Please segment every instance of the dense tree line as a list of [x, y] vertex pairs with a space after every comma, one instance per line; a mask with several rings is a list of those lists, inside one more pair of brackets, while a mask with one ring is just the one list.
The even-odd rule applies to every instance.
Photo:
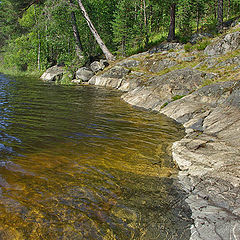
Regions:
[[222, 31], [223, 27], [223, 20], [227, 20], [238, 15], [240, 11], [240, 0], [170, 0], [166, 1], [160, 0], [113, 0], [109, 1], [103, 0], [0, 0], [0, 46], [2, 58], [5, 65], [12, 67], [16, 67], [22, 70], [44, 69], [54, 64], [63, 62], [68, 65], [74, 64], [80, 65], [104, 54], [107, 59], [111, 60], [117, 55], [124, 56], [145, 48], [164, 40], [173, 41], [181, 41], [186, 42], [194, 31]]

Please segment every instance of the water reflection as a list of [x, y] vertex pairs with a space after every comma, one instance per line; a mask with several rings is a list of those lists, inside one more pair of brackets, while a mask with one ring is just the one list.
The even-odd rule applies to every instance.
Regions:
[[5, 105], [1, 110], [1, 123], [6, 128], [1, 128], [0, 149], [1, 160], [0, 165], [0, 239], [121, 239], [125, 240], [130, 239], [188, 239], [191, 220], [189, 210], [184, 201], [184, 193], [179, 190], [174, 183], [176, 168], [170, 157], [171, 149], [171, 144], [182, 136], [182, 129], [170, 120], [158, 114], [138, 111], [119, 100], [119, 93], [90, 87], [64, 87], [45, 84], [35, 79], [12, 79], [0, 76], [2, 97], [1, 102], [0, 106]]

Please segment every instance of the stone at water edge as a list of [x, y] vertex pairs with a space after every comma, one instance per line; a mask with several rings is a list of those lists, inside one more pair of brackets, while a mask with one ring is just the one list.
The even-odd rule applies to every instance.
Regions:
[[78, 69], [76, 73], [76, 79], [78, 80], [82, 80], [84, 82], [89, 81], [94, 75], [94, 73], [89, 69], [85, 67], [81, 67], [83, 68]]
[[65, 71], [64, 67], [59, 66], [55, 65], [57, 66], [54, 66], [46, 70], [40, 78], [41, 79], [45, 81], [54, 81], [61, 80], [62, 76]]

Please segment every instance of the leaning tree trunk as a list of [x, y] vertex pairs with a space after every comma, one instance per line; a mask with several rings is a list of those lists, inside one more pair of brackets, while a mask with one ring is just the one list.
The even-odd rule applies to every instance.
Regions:
[[222, 32], [223, 28], [223, 0], [218, 0], [218, 4], [217, 15], [217, 19], [218, 23], [217, 24], [217, 28], [218, 32]]
[[175, 23], [176, 9], [176, 5], [174, 2], [172, 5], [171, 3], [170, 12], [170, 23], [168, 36], [167, 41], [171, 42], [171, 41], [175, 40], [176, 36], [175, 35]]
[[108, 49], [102, 40], [94, 26], [91, 21], [83, 5], [81, 0], [78, 0], [79, 6], [88, 25], [98, 44], [102, 50], [104, 54], [106, 57], [106, 59], [111, 61], [115, 60], [115, 58]]

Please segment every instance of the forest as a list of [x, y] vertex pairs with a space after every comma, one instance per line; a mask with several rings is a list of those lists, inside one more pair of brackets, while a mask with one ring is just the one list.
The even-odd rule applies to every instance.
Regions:
[[214, 35], [223, 31], [226, 22], [239, 16], [240, 9], [240, 0], [170, 0], [166, 1], [160, 0], [0, 0], [0, 59], [2, 68], [13, 68], [22, 71], [30, 71], [43, 70], [56, 64], [63, 64], [67, 66], [80, 66], [99, 58], [113, 59], [126, 56], [146, 50], [164, 41], [173, 41], [186, 43], [194, 32], [206, 32]]

